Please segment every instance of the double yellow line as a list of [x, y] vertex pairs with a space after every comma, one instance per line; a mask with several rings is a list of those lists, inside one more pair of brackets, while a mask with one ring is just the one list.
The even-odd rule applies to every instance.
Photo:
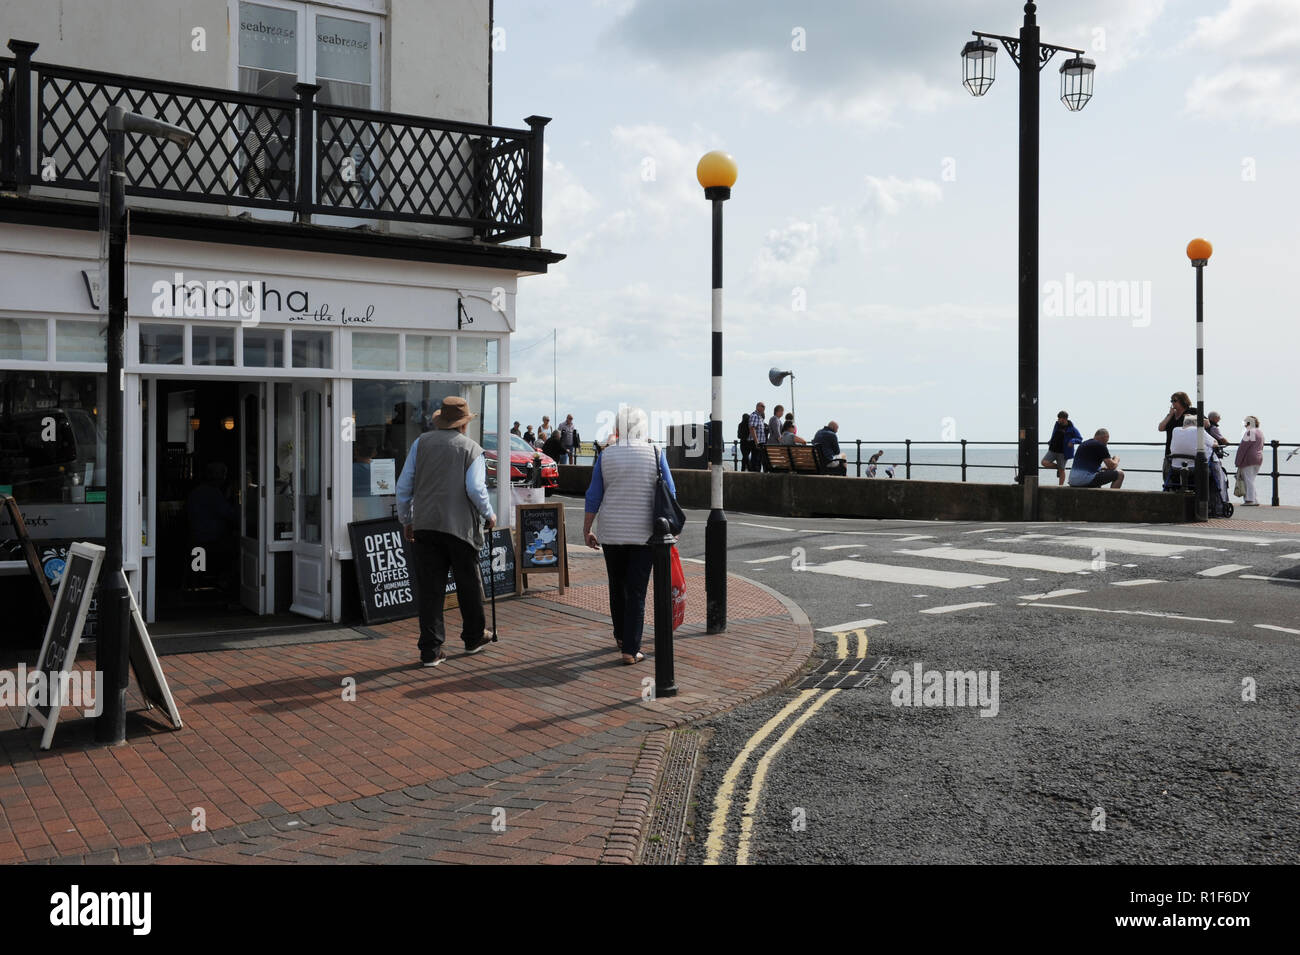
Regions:
[[[816, 688], [805, 690], [768, 720], [746, 743], [730, 765], [715, 796], [713, 813], [706, 842], [706, 865], [720, 865], [725, 848], [724, 838], [736, 787], [750, 758], [767, 739], [788, 719], [803, 708], [800, 714], [759, 759], [752, 777], [742, 813], [735, 862], [740, 865], [748, 864], [751, 850], [752, 832], [762, 788], [774, 759], [800, 728], [840, 690], [836, 688], [819, 692]], [[867, 656], [868, 639], [865, 627], [854, 630], [836, 632], [837, 657], [842, 660], [849, 658], [849, 637], [856, 635], [856, 659], [863, 659]], [[803, 710], [810, 699], [814, 701]]]

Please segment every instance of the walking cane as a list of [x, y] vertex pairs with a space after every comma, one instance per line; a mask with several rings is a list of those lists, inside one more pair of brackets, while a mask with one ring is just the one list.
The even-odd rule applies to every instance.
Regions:
[[485, 518], [484, 525], [485, 533], [487, 537], [487, 544], [489, 560], [489, 579], [492, 615], [492, 642], [497, 642], [497, 627], [495, 593], [495, 571], [493, 565], [493, 550], [492, 531]]

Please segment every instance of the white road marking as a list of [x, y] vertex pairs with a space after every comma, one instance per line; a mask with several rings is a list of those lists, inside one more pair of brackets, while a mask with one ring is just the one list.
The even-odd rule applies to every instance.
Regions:
[[1112, 586], [1136, 586], [1160, 583], [1165, 582], [1158, 579], [1134, 579], [1136, 580], [1118, 581], [1113, 581]]
[[783, 554], [764, 558], [745, 561], [748, 564], [759, 564], [785, 560], [791, 560], [790, 556]]
[[865, 608], [873, 605], [870, 603], [860, 603], [855, 605], [860, 608]]
[[948, 589], [967, 587], [977, 584], [989, 584], [1006, 582], [1007, 578], [986, 576], [975, 574], [941, 571], [898, 565], [841, 560], [818, 566], [807, 566], [807, 572], [820, 573], [863, 580], [937, 587]]
[[1182, 555], [1168, 555], [1170, 560], [1171, 559], [1184, 559]]
[[1188, 551], [1203, 550], [1214, 550], [1208, 545], [1186, 544], [1168, 544], [1155, 541], [1135, 540], [1105, 537], [1072, 537], [1064, 536], [1055, 538], [1050, 543], [1065, 546], [1105, 549], [1119, 553], [1146, 556], [1167, 556]]
[[1007, 529], [998, 527], [992, 528], [984, 528], [962, 532], [964, 534], [973, 534], [990, 533], [1003, 532]]
[[1300, 629], [1295, 629], [1272, 625], [1266, 624], [1256, 624], [1255, 628], [1265, 629], [1293, 634], [1300, 635]]
[[845, 632], [863, 628], [886, 624], [886, 621], [872, 618], [868, 618], [860, 620], [852, 621], [836, 625], [826, 627], [818, 628], [818, 632], [829, 633]]
[[853, 544], [835, 545], [823, 546], [819, 549], [830, 551], [852, 549], [860, 546], [860, 543], [851, 543]]
[[800, 528], [794, 528], [777, 526], [742, 522], [736, 521], [735, 523], [744, 526], [781, 531], [791, 533], [799, 532]]
[[[1158, 530], [1133, 527], [1104, 527], [1105, 533], [1113, 533], [1168, 537], [1176, 537], [1206, 540], [1226, 541], [1236, 543], [1249, 543], [1265, 545], [1275, 543], [1277, 539], [1234, 534]], [[1077, 527], [1072, 529], [1084, 532], [1095, 532], [1099, 528]]]
[[1300, 559], [1300, 553], [1290, 554], [1282, 555], [1282, 559]]
[[[1061, 573], [1071, 573], [1083, 570], [1095, 569], [1093, 561], [1055, 557], [1044, 555], [988, 550], [954, 548], [929, 548], [918, 550], [901, 550], [896, 553], [917, 557], [963, 561], [1002, 567], [1014, 567]], [[1096, 570], [1105, 566], [1099, 561]]]
[[1122, 565], [1126, 568], [1136, 568], [1138, 565], [1134, 563], [1129, 563]]
[[974, 602], [954, 605], [934, 607], [921, 610], [920, 613], [929, 614], [942, 614], [964, 610], [990, 606], [994, 606], [996, 604], [985, 602]]
[[1018, 599], [1038, 601], [1036, 600], [1050, 599], [1084, 593], [1086, 593], [1086, 590], [1074, 589], [1065, 588], [1045, 593], [1026, 595]]
[[1178, 614], [1148, 611], [1109, 609], [1047, 603], [1035, 603], [1033, 604], [1020, 604], [1021, 607], [1031, 606], [1048, 608], [1069, 609], [1081, 611], [1127, 615], [1135, 615], [1188, 621], [1217, 623], [1222, 624], [1233, 624], [1234, 620], [1193, 617]]
[[1261, 580], [1291, 583], [1296, 584], [1300, 584], [1300, 579], [1279, 577], [1264, 576], [1258, 575], [1248, 575], [1242, 574], [1238, 579], [1246, 579]]
[[933, 539], [933, 535], [911, 535], [909, 536], [899, 538], [897, 542], [908, 542], [922, 540]]
[[1225, 564], [1199, 571], [1197, 575], [1209, 577], [1218, 577], [1236, 571], [1248, 569], [1251, 565]]
[[690, 562], [700, 564], [704, 564], [707, 562], [703, 559], [686, 557], [682, 557], [681, 560], [684, 562]]

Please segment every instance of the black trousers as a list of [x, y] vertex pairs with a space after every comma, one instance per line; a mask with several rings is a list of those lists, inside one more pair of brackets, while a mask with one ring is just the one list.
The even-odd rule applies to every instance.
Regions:
[[419, 649], [422, 655], [432, 654], [442, 647], [445, 640], [444, 611], [446, 584], [449, 568], [455, 581], [462, 620], [462, 639], [467, 645], [483, 638], [485, 630], [485, 621], [478, 551], [470, 544], [444, 532], [416, 529], [414, 542], [417, 595], [420, 624]]
[[652, 548], [648, 545], [619, 545], [603, 544], [602, 548], [607, 569], [611, 615], [615, 639], [621, 645], [623, 653], [633, 655], [641, 650], [646, 595], [652, 567]]

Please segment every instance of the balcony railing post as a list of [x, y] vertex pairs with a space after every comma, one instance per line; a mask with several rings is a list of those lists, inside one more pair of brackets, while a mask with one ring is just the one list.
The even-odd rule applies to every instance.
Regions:
[[297, 130], [297, 178], [296, 201], [298, 222], [311, 223], [311, 209], [316, 201], [317, 170], [314, 161], [318, 136], [316, 130], [314, 98], [320, 88], [318, 84], [296, 83], [292, 88], [299, 98], [297, 110], [298, 115]]
[[856, 476], [861, 478], [861, 446], [862, 442], [860, 438], [855, 440], [856, 448], [856, 460], [855, 464], [856, 468]]
[[911, 439], [905, 439], [905, 473], [907, 479], [911, 479], [911, 456], [910, 452], [912, 443]]
[[32, 57], [39, 44], [34, 42], [11, 39], [6, 44], [15, 57], [11, 92], [12, 144], [7, 135], [5, 146], [5, 178], [12, 181], [17, 192], [27, 193], [32, 167]]
[[961, 479], [964, 484], [967, 480], [967, 439], [961, 439]]
[[533, 115], [525, 119], [531, 130], [531, 139], [529, 149], [529, 157], [526, 208], [526, 217], [531, 236], [530, 247], [541, 248], [541, 239], [543, 232], [542, 201], [544, 149], [544, 128], [552, 118]]
[[[473, 195], [472, 217], [476, 220], [486, 220], [491, 218], [490, 198], [491, 194], [491, 165], [489, 157], [490, 143], [488, 137], [476, 137], [471, 142], [471, 152]], [[487, 237], [489, 230], [488, 225], [479, 223], [474, 226], [473, 231], [476, 238], [482, 239]]]
[[1272, 506], [1276, 507], [1280, 505], [1279, 488], [1279, 469], [1278, 462], [1279, 442], [1276, 438], [1270, 442], [1272, 449]]

